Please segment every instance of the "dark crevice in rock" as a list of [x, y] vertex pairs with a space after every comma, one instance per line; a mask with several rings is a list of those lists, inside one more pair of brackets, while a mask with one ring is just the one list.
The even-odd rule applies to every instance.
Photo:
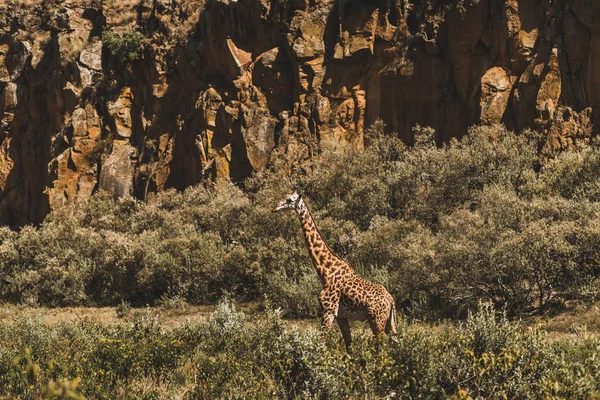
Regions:
[[[333, 138], [362, 148], [364, 128], [381, 118], [387, 129], [410, 143], [414, 124], [434, 127], [438, 144], [466, 133], [470, 124], [504, 124], [511, 130], [535, 129], [547, 137], [542, 151], [550, 153], [589, 139], [600, 117], [599, 30], [600, 11], [595, 1], [493, 0], [470, 2], [383, 0], [262, 0], [174, 2], [163, 0], [128, 5], [117, 2], [85, 2], [82, 6], [66, 0], [59, 7], [50, 2], [30, 8], [12, 3], [0, 13], [0, 221], [16, 226], [41, 221], [49, 210], [82, 199], [101, 189], [144, 199], [166, 188], [182, 189], [207, 179], [240, 181], [280, 161], [291, 168], [300, 168], [318, 152], [321, 141]], [[133, 37], [133, 57], [100, 42], [107, 28], [117, 43], [130, 31], [142, 34]]]

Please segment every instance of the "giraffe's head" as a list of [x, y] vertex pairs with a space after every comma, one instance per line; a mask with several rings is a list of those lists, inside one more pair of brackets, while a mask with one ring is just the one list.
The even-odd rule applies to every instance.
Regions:
[[299, 205], [301, 201], [302, 196], [298, 193], [297, 189], [294, 189], [293, 193], [285, 196], [284, 197], [273, 210], [273, 212], [289, 209], [295, 210]]

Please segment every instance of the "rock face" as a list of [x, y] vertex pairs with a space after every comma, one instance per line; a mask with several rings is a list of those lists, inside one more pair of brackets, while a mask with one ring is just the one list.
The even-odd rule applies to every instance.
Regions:
[[132, 195], [141, 198], [170, 187], [181, 189], [208, 179], [232, 179], [238, 181], [266, 168], [275, 157], [285, 157], [290, 165], [309, 159], [318, 149], [319, 141], [330, 138], [362, 147], [364, 130], [377, 119], [383, 119], [387, 128], [409, 142], [414, 124], [434, 127], [440, 141], [463, 135], [472, 124], [503, 124], [514, 130], [533, 129], [547, 135], [542, 151], [549, 155], [588, 139], [600, 122], [600, 3], [595, 0], [473, 0], [469, 1], [347, 0], [185, 0], [114, 2], [95, 0], [59, 0], [51, 2], [11, 2], [0, 8], [0, 222], [14, 226], [39, 222], [51, 209], [86, 198], [100, 188], [119, 196]]

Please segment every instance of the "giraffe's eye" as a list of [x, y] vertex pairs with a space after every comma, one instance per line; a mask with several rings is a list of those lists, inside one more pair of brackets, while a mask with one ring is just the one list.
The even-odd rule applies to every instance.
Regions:
[[287, 203], [291, 203], [292, 201], [292, 199], [287, 199]]

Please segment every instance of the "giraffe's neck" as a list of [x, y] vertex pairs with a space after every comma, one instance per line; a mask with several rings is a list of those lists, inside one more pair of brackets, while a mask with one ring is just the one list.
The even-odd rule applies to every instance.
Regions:
[[300, 199], [296, 211], [300, 218], [304, 236], [306, 240], [310, 256], [317, 271], [317, 273], [322, 282], [325, 282], [329, 270], [334, 263], [334, 261], [340, 259], [331, 250], [319, 232], [313, 219], [303, 199]]

